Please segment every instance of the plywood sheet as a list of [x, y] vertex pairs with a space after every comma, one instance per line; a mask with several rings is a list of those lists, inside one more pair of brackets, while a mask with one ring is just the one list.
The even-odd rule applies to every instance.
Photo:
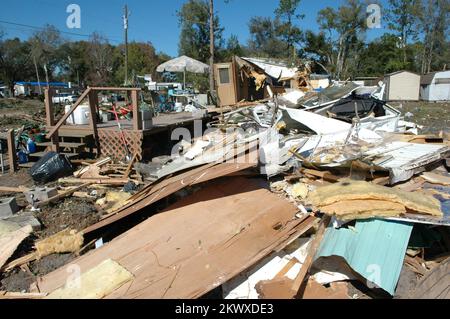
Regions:
[[30, 235], [32, 231], [32, 225], [27, 225], [17, 230], [4, 234], [0, 238], [0, 269], [4, 265], [6, 261], [10, 258], [16, 249], [23, 240]]
[[[83, 272], [109, 258], [114, 259], [131, 272], [136, 278], [105, 297], [110, 298], [196, 298], [218, 286], [254, 264], [275, 249], [288, 242], [293, 235], [298, 236], [312, 226], [310, 218], [296, 219], [297, 207], [260, 186], [257, 181], [241, 178], [234, 178], [229, 180], [218, 182], [183, 199], [170, 210], [151, 217], [105, 245], [73, 261]], [[37, 283], [41, 292], [50, 292], [63, 284], [68, 276], [65, 266], [40, 279]]]
[[111, 224], [142, 209], [151, 204], [175, 192], [188, 186], [200, 183], [246, 169], [255, 166], [255, 163], [210, 163], [173, 177], [161, 181], [154, 185], [148, 186], [136, 194], [132, 196], [124, 206], [106, 218], [95, 224], [83, 230], [84, 235], [91, 232]]

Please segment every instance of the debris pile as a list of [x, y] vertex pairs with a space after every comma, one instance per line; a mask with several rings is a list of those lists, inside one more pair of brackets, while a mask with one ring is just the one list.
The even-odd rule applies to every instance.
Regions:
[[[349, 83], [342, 86], [333, 85], [319, 92], [293, 91], [221, 114], [208, 124], [208, 131], [190, 141], [181, 140], [168, 154], [142, 162], [135, 156], [127, 162], [117, 163], [108, 158], [83, 163], [70, 177], [67, 171], [37, 193], [34, 186], [15, 187], [16, 194], [26, 193], [27, 205], [39, 219], [39, 213], [74, 197], [91, 203], [97, 218], [84, 228], [62, 225], [59, 231], [34, 242], [34, 248], [23, 244], [33, 231], [30, 225], [21, 227], [7, 218], [0, 222], [0, 266], [4, 276], [16, 270], [30, 272], [29, 265], [53, 254], [72, 254], [71, 259], [62, 266], [36, 277], [27, 290], [0, 292], [2, 298], [199, 298], [217, 288], [225, 298], [323, 298], [430, 297], [449, 298], [448, 281], [424, 292], [420, 283], [427, 281], [430, 288], [438, 276], [431, 276], [433, 272], [447, 272], [450, 249], [449, 219], [450, 179], [448, 172], [449, 142], [440, 136], [416, 135], [421, 127], [403, 120], [399, 111], [377, 98], [375, 89]], [[241, 71], [262, 83], [266, 80], [245, 60], [241, 60]], [[82, 285], [72, 285], [68, 267], [77, 264]], [[408, 272], [413, 274], [415, 285], [405, 288], [402, 277]], [[305, 81], [307, 73], [297, 76]]]

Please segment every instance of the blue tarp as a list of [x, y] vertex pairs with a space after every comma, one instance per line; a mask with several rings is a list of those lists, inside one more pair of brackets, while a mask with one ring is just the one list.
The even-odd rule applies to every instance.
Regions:
[[330, 226], [326, 231], [318, 251], [316, 255], [316, 259], [320, 257], [339, 256], [344, 258], [352, 269], [361, 275], [369, 281], [393, 295], [399, 278], [403, 263], [404, 258], [411, 233], [413, 227], [412, 223], [379, 219], [357, 220], [354, 228], [343, 228], [336, 229]]
[[38, 86], [39, 84], [42, 86], [46, 86], [48, 85], [54, 87], [68, 87], [68, 83], [60, 82], [48, 82], [50, 83], [44, 82], [24, 82], [20, 81], [22, 82], [15, 82], [15, 84], [21, 85], [25, 85]]

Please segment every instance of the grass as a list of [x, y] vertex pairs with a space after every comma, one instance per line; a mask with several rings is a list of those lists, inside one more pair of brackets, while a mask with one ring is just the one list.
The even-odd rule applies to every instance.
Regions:
[[399, 110], [406, 116], [408, 112], [413, 115], [409, 117], [405, 116], [405, 120], [424, 126], [420, 133], [425, 134], [436, 134], [442, 131], [450, 134], [450, 102], [443, 103], [439, 102], [428, 102], [421, 101], [417, 102], [404, 102], [388, 103]]

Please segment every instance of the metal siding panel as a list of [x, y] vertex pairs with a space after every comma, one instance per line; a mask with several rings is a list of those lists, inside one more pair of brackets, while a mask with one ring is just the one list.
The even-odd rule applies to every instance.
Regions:
[[358, 220], [355, 226], [355, 230], [344, 228], [337, 229], [330, 227], [327, 229], [316, 257], [341, 256], [346, 260], [350, 267], [365, 278], [374, 283], [392, 295], [393, 295], [399, 278], [402, 267], [405, 254], [411, 233], [413, 227], [411, 223], [384, 220], [379, 219]]

